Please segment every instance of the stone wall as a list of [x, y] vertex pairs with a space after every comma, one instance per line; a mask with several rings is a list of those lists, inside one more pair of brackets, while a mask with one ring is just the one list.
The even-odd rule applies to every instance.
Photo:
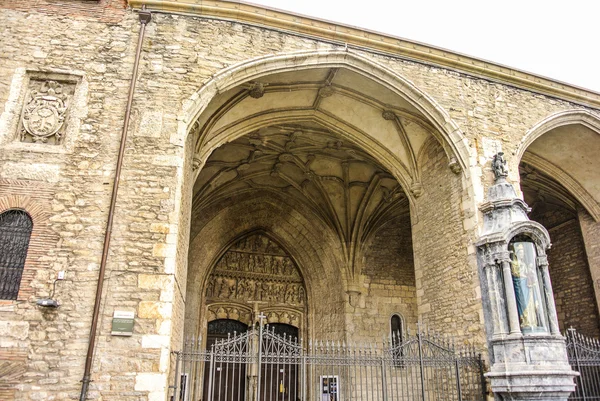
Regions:
[[[0, 180], [23, 183], [18, 195], [46, 197], [44, 203], [50, 226], [35, 272], [25, 299], [0, 305], [0, 349], [1, 366], [24, 366], [22, 377], [0, 385], [0, 397], [22, 399], [76, 399], [80, 388], [101, 251], [139, 25], [135, 13], [122, 9], [123, 1], [73, 2], [66, 13], [63, 3], [32, 1], [1, 3], [0, 26], [4, 27], [0, 65]], [[194, 122], [178, 120], [184, 105], [209, 78], [224, 68], [254, 57], [304, 50], [328, 50], [343, 47], [292, 34], [237, 23], [204, 18], [156, 14], [147, 29], [121, 181], [103, 296], [90, 398], [129, 400], [165, 400], [171, 349], [178, 349], [182, 331], [190, 207], [191, 143], [185, 139], [186, 128]], [[434, 328], [469, 338], [481, 338], [482, 318], [471, 241], [476, 234], [478, 221], [477, 206], [492, 178], [487, 170], [491, 155], [502, 146], [507, 154], [515, 151], [522, 136], [535, 123], [553, 112], [580, 106], [449, 70], [387, 56], [358, 52], [405, 77], [430, 96], [460, 127], [471, 155], [468, 174], [453, 175], [438, 144], [431, 147], [422, 167], [424, 192], [415, 204], [413, 235], [416, 270], [416, 297], [420, 317]], [[71, 77], [75, 86], [63, 145], [21, 143], [18, 138], [19, 120], [31, 75], [58, 74]], [[414, 319], [412, 287], [382, 276], [370, 279], [369, 314], [378, 314], [372, 321], [381, 325], [393, 313], [405, 307], [407, 319]], [[306, 262], [338, 264], [323, 246], [330, 239], [317, 235], [300, 240]], [[111, 316], [116, 308], [137, 312], [133, 338], [110, 337]], [[34, 300], [47, 294], [57, 271], [66, 270], [66, 279], [57, 285], [56, 297], [62, 306], [53, 312], [36, 308]], [[343, 273], [335, 272], [341, 290], [333, 296], [335, 313], [343, 316]], [[509, 159], [516, 183], [518, 161]], [[258, 215], [268, 219], [269, 212], [263, 209]], [[293, 230], [283, 233], [292, 242]], [[323, 335], [332, 327], [324, 326]]]
[[420, 321], [435, 331], [443, 332], [480, 345], [485, 343], [483, 328], [483, 314], [477, 274], [477, 266], [468, 234], [464, 227], [461, 203], [461, 178], [450, 171], [447, 159], [438, 143], [431, 140], [421, 156], [424, 192], [422, 196], [418, 198], [414, 214], [418, 216], [418, 221], [413, 224], [413, 240], [415, 256], [415, 271], [418, 311]]
[[356, 305], [348, 305], [349, 311], [347, 318], [348, 339], [352, 341], [367, 341], [379, 343], [390, 334], [390, 323], [392, 315], [397, 314], [402, 317], [402, 323], [413, 332], [416, 328], [417, 318], [417, 310], [414, 271], [412, 240], [410, 225], [410, 216], [406, 214], [389, 221], [375, 233], [366, 250], [363, 265], [363, 280], [365, 292], [358, 301]]

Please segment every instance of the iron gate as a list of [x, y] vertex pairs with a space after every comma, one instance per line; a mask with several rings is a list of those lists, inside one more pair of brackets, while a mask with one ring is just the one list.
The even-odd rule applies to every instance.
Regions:
[[288, 336], [276, 334], [272, 328], [257, 325], [244, 333], [231, 335], [215, 343], [207, 350], [203, 349], [201, 340], [187, 342], [182, 352], [176, 352], [176, 369], [172, 401], [377, 401], [414, 401], [444, 400], [470, 401], [485, 399], [485, 382], [481, 355], [471, 348], [459, 348], [438, 336], [418, 332], [413, 336], [406, 334], [392, 338], [381, 344], [347, 344], [337, 341], [314, 341], [304, 343]]
[[596, 339], [586, 337], [576, 332], [574, 328], [567, 329], [566, 339], [568, 358], [572, 368], [580, 373], [576, 380], [576, 387], [575, 392], [570, 395], [569, 400], [582, 400], [587, 401], [596, 400], [600, 400], [600, 342]]

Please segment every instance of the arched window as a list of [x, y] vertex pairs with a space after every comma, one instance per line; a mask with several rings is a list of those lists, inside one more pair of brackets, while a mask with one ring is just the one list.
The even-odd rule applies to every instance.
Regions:
[[402, 318], [398, 314], [394, 314], [391, 318], [390, 324], [391, 328], [392, 345], [395, 346], [402, 342], [403, 337], [403, 333]]
[[399, 367], [403, 366], [404, 349], [402, 345], [404, 339], [403, 326], [403, 321], [400, 315], [394, 314], [391, 318], [390, 322], [391, 340], [392, 351], [394, 360], [394, 366]]
[[30, 240], [33, 224], [32, 220], [28, 214], [21, 210], [9, 210], [0, 214], [0, 299], [13, 300], [17, 298]]

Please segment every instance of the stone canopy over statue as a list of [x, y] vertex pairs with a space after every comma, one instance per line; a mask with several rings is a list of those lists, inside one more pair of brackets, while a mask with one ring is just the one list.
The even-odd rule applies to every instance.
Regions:
[[543, 305], [536, 266], [536, 253], [534, 243], [527, 241], [520, 242], [511, 242], [508, 249], [511, 253], [511, 271], [513, 284], [514, 286], [520, 325], [523, 332], [532, 332], [545, 330], [544, 314], [542, 310]]

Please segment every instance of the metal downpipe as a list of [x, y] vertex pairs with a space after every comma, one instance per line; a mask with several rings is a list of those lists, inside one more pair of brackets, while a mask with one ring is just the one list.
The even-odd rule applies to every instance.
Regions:
[[96, 335], [106, 266], [113, 224], [114, 214], [126, 142], [133, 98], [136, 84], [139, 63], [145, 32], [146, 25], [151, 21], [151, 12], [146, 11], [144, 7], [139, 13], [140, 29], [128, 98], [126, 108], [118, 157], [116, 167], [111, 199], [109, 209], [103, 249], [97, 284], [96, 293], [91, 325], [87, 352], [81, 391], [79, 401], [86, 401], [90, 381], [91, 383], [91, 371], [95, 346]]

